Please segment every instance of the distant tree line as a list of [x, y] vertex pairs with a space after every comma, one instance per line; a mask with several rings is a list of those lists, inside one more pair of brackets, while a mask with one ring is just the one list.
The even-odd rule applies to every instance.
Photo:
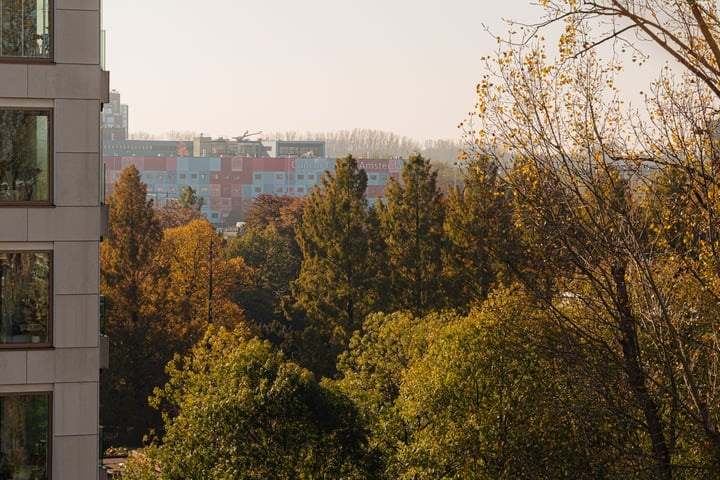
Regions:
[[[358, 158], [407, 158], [411, 155], [421, 154], [427, 158], [431, 158], [437, 163], [445, 163], [452, 164], [457, 161], [460, 153], [461, 141], [438, 139], [421, 141], [382, 130], [356, 128], [352, 130], [345, 130], [330, 132], [300, 132], [296, 131], [268, 132], [254, 139], [260, 138], [272, 140], [313, 141], [326, 141], [326, 155], [331, 158], [341, 158], [350, 154]], [[174, 140], [191, 141], [200, 134], [194, 131], [177, 131], [173, 130], [162, 134], [153, 134], [146, 132], [132, 132], [129, 137], [134, 140]]]

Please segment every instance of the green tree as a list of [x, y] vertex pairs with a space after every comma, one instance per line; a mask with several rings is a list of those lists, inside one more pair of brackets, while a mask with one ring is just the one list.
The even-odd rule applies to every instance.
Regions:
[[401, 183], [391, 177], [385, 193], [388, 203], [380, 203], [379, 214], [387, 248], [387, 258], [390, 283], [391, 309], [409, 309], [418, 315], [443, 306], [444, 300], [442, 266], [444, 207], [441, 194], [437, 186], [437, 172], [433, 170], [429, 160], [417, 155], [410, 158], [403, 168]]
[[[423, 317], [417, 317], [406, 311], [389, 314], [377, 313], [369, 315], [363, 324], [362, 329], [355, 332], [346, 351], [338, 359], [338, 370], [340, 377], [336, 384], [338, 388], [351, 398], [359, 410], [363, 421], [370, 433], [369, 447], [383, 471], [397, 471], [394, 465], [397, 451], [407, 446], [414, 421], [408, 422], [399, 415], [397, 403], [406, 373], [412, 364], [422, 358], [438, 333], [447, 324], [457, 320], [455, 315], [439, 313], [429, 314]], [[386, 478], [395, 478], [391, 474]]]
[[144, 373], [144, 368], [153, 356], [152, 337], [157, 330], [157, 320], [154, 307], [144, 293], [156, 281], [156, 269], [153, 259], [161, 239], [161, 231], [151, 200], [146, 200], [146, 185], [140, 181], [140, 172], [132, 165], [124, 170], [115, 184], [113, 194], [106, 199], [110, 211], [109, 234], [101, 243], [101, 291], [105, 295], [107, 312], [105, 332], [111, 339], [110, 360], [111, 368], [102, 372], [101, 405], [101, 422], [119, 434], [119, 441], [139, 443], [142, 436], [151, 426], [157, 425], [159, 417], [148, 411], [146, 399], [158, 379]]
[[321, 356], [315, 360], [318, 370], [326, 374], [334, 372], [336, 355], [345, 349], [353, 332], [359, 328], [366, 315], [374, 310], [381, 300], [380, 283], [380, 246], [379, 227], [374, 210], [368, 208], [365, 196], [367, 177], [365, 172], [357, 169], [357, 162], [351, 155], [336, 162], [334, 175], [328, 173], [320, 188], [313, 190], [303, 212], [302, 225], [298, 230], [298, 240], [303, 256], [300, 274], [292, 289], [299, 306], [307, 312], [306, 320], [305, 339], [314, 344], [315, 354]]
[[503, 281], [507, 282], [512, 277], [506, 266], [507, 258], [516, 258], [518, 254], [513, 221], [513, 213], [511, 193], [500, 176], [498, 166], [488, 158], [479, 157], [470, 162], [464, 173], [464, 189], [455, 188], [451, 190], [447, 197], [446, 206], [447, 211], [444, 226], [448, 244], [445, 250], [445, 274], [448, 284], [448, 295], [453, 305], [460, 307], [477, 304], [487, 298], [492, 288]]
[[[398, 449], [388, 469], [388, 478], [416, 479], [615, 478], [648, 478], [646, 458], [636, 453], [635, 424], [631, 421], [621, 421], [608, 405], [604, 390], [597, 387], [592, 348], [579, 348], [562, 356], [554, 354], [559, 349], [565, 352], [566, 344], [580, 339], [569, 333], [558, 334], [557, 326], [523, 294], [510, 290], [498, 290], [497, 297], [489, 298], [483, 309], [447, 324], [435, 335], [423, 356], [411, 364], [403, 377], [396, 407], [401, 419], [408, 427], [408, 441]], [[603, 368], [604, 383], [624, 392], [621, 368]]]
[[154, 406], [162, 409], [166, 425], [166, 433], [161, 444], [146, 448], [146, 458], [128, 465], [124, 478], [135, 479], [159, 478], [250, 479], [284, 478], [291, 479], [355, 479], [370, 478], [365, 468], [364, 431], [358, 426], [356, 409], [344, 396], [319, 384], [312, 373], [286, 360], [282, 354], [273, 352], [269, 344], [256, 339], [249, 339], [243, 330], [233, 332], [211, 329], [186, 358], [176, 357], [168, 366], [169, 380], [163, 389], [157, 389], [152, 400]]

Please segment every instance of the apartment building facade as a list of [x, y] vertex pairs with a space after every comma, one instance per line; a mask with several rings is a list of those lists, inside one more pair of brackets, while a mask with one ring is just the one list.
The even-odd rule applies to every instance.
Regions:
[[100, 0], [1, 0], [0, 5], [0, 435], [0, 479], [34, 479], [75, 480], [96, 479], [100, 476], [98, 420], [101, 355], [99, 328], [99, 244], [104, 222], [100, 191], [100, 143], [99, 124], [101, 105], [108, 100], [108, 77], [101, 67], [101, 23]]
[[[184, 187], [191, 186], [203, 200], [202, 211], [211, 223], [222, 224], [228, 218], [244, 218], [255, 199], [261, 195], [283, 195], [301, 197], [308, 196], [311, 190], [319, 185], [327, 171], [333, 173], [336, 159], [330, 158], [313, 158], [295, 157], [273, 158], [221, 157], [134, 156], [103, 156], [105, 172], [105, 193], [112, 194], [113, 186], [123, 169], [132, 164], [140, 171], [143, 182], [147, 184], [147, 194], [159, 207], [177, 198]], [[404, 159], [358, 159], [358, 167], [368, 174], [367, 199], [373, 205], [383, 194], [391, 176], [400, 181]]]

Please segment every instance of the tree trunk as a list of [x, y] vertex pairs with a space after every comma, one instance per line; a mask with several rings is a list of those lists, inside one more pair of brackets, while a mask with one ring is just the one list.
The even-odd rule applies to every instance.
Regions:
[[648, 431], [652, 442], [652, 451], [654, 459], [657, 478], [661, 480], [668, 480], [672, 479], [671, 456], [663, 430], [663, 423], [660, 417], [659, 408], [648, 391], [645, 381], [646, 376], [642, 366], [636, 328], [637, 324], [631, 310], [625, 277], [627, 265], [624, 261], [615, 265], [612, 269], [613, 280], [615, 285], [619, 327], [621, 334], [620, 344], [622, 348], [624, 360], [624, 369], [634, 395], [644, 414]]

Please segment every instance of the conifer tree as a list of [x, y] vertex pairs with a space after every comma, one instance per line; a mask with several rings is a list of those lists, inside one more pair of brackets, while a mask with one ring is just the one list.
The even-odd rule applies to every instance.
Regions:
[[463, 306], [479, 302], [487, 298], [490, 291], [507, 273], [503, 261], [514, 254], [513, 230], [511, 196], [499, 176], [498, 166], [485, 157], [479, 157], [472, 160], [465, 173], [464, 188], [452, 190], [447, 198], [445, 227], [448, 243], [445, 261], [446, 275], [448, 279], [449, 291], [453, 293], [451, 300], [456, 306]]
[[[148, 410], [146, 398], [155, 386], [153, 377], [141, 373], [149, 360], [144, 354], [150, 354], [146, 346], [154, 319], [146, 310], [154, 310], [143, 293], [156, 280], [152, 259], [163, 235], [151, 200], [146, 199], [146, 185], [140, 181], [140, 173], [134, 165], [130, 165], [121, 174], [115, 185], [113, 194], [107, 198], [110, 213], [109, 234], [101, 243], [101, 290], [105, 296], [107, 316], [105, 330], [111, 341], [110, 358], [111, 368], [102, 374], [101, 420], [104, 425], [120, 428], [119, 437], [121, 441], [138, 442], [148, 425], [159, 423], [159, 416]], [[132, 427], [133, 434], [126, 428]]]
[[390, 291], [392, 307], [396, 309], [410, 309], [416, 314], [425, 313], [435, 308], [443, 306], [442, 275], [442, 255], [444, 208], [440, 191], [437, 186], [437, 173], [431, 167], [430, 161], [419, 155], [411, 156], [402, 173], [402, 184], [391, 177], [386, 191], [387, 203], [381, 205], [379, 212], [383, 233], [387, 244], [388, 270], [391, 286]]
[[[312, 192], [304, 211], [302, 225], [298, 231], [298, 241], [303, 254], [303, 259], [299, 278], [293, 285], [293, 293], [297, 300], [297, 305], [307, 312], [305, 335], [308, 342], [317, 342], [318, 353], [327, 358], [314, 360], [319, 368], [327, 373], [334, 371], [335, 356], [345, 348], [353, 332], [360, 327], [365, 317], [378, 303], [380, 296], [378, 292], [378, 227], [374, 211], [368, 208], [365, 194], [367, 183], [367, 173], [358, 169], [357, 162], [351, 155], [337, 161], [334, 175], [328, 172], [320, 187]], [[330, 349], [323, 345], [329, 343]]]

